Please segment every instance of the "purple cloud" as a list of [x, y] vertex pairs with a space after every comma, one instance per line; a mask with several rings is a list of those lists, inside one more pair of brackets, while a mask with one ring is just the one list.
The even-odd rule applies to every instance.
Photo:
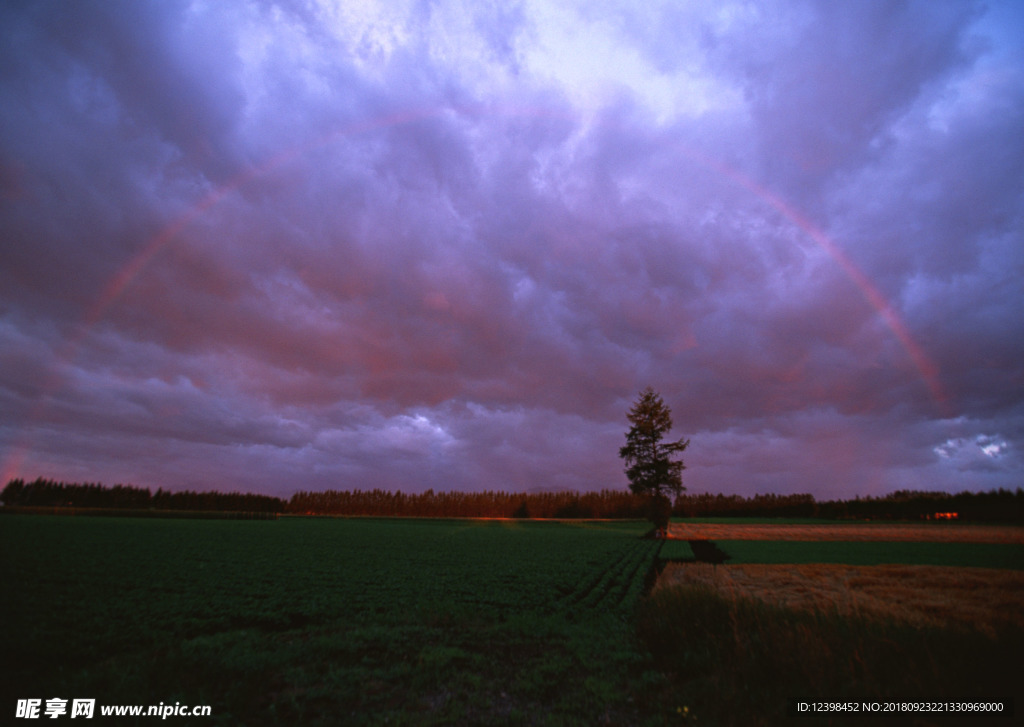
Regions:
[[617, 454], [635, 392], [651, 384], [672, 407], [678, 434], [692, 439], [684, 481], [691, 491], [811, 493], [838, 498], [908, 488], [957, 490], [1020, 486], [1024, 442], [1021, 241], [1024, 206], [1024, 57], [1017, 39], [1023, 16], [1013, 3], [842, 5], [812, 2], [708, 7], [538, 4], [470, 12], [447, 4], [367, 7], [233, 5], [230, 11], [182, 2], [148, 6], [8, 4], [0, 17], [0, 475], [271, 493], [328, 488], [579, 490], [626, 487]]

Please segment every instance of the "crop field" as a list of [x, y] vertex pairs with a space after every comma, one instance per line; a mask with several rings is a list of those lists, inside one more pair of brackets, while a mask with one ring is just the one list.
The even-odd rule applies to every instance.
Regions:
[[953, 567], [983, 567], [1013, 569], [1024, 569], [1024, 546], [998, 543], [984, 543], [897, 541], [893, 542], [875, 541], [779, 541], [719, 540], [714, 543], [730, 557], [728, 564], [752, 563], [771, 564], [827, 563], [857, 565], [908, 564], [919, 565], [939, 565]]
[[[180, 520], [6, 515], [0, 519], [1, 709], [11, 710], [18, 698], [89, 697], [101, 704], [209, 704], [211, 717], [169, 719], [174, 724], [231, 725], [435, 724], [646, 725], [778, 725], [787, 699], [994, 698], [1012, 690], [1024, 637], [1024, 572], [1018, 530], [984, 529], [977, 543], [944, 534], [970, 530], [929, 529], [937, 543], [898, 534], [899, 525], [886, 524], [891, 541], [877, 540], [878, 529], [851, 538], [848, 523], [814, 541], [824, 523], [706, 524], [733, 538], [714, 541], [732, 558], [723, 565], [669, 563], [649, 597], [642, 594], [655, 561], [692, 561], [695, 552], [687, 540], [645, 540], [646, 523], [390, 519], [285, 518], [278, 521]], [[749, 539], [768, 525], [779, 540]]]
[[845, 541], [849, 542], [872, 541], [897, 542], [995, 543], [1024, 545], [1024, 526], [948, 523], [836, 522], [804, 520], [785, 521], [714, 519], [677, 521], [670, 525], [670, 537], [681, 539], [784, 541]]
[[10, 515], [0, 519], [1, 651], [4, 677], [2, 710], [13, 712], [17, 698], [88, 697], [107, 704], [210, 704], [213, 716], [195, 720], [197, 724], [599, 724], [636, 724], [660, 715], [650, 697], [666, 684], [635, 637], [634, 609], [659, 544], [639, 537], [647, 528], [641, 523], [568, 523], [407, 520], [287, 519], [261, 522]]
[[658, 587], [691, 586], [713, 589], [732, 598], [754, 598], [771, 604], [804, 610], [837, 611], [846, 615], [890, 619], [922, 626], [976, 627], [991, 635], [1006, 627], [1024, 628], [1024, 570], [1005, 570], [990, 568], [953, 568], [929, 565], [885, 565], [866, 567], [833, 564], [737, 565], [721, 567], [698, 563], [686, 565], [669, 564], [659, 578]]
[[688, 541], [684, 540], [674, 540], [665, 540], [659, 552], [659, 558], [664, 561], [686, 561], [693, 560], [695, 556], [693, 551]]
[[[1019, 690], [1019, 658], [1024, 642], [1024, 529], [1017, 527], [903, 523], [719, 522], [673, 523], [671, 536], [660, 551], [662, 569], [652, 593], [639, 604], [638, 630], [662, 666], [673, 673], [676, 701], [693, 706], [690, 714], [701, 714], [701, 724], [772, 725], [786, 719], [777, 706], [786, 699], [817, 701], [878, 700], [1011, 699]], [[729, 555], [725, 563], [694, 562], [698, 554], [717, 550]], [[839, 724], [839, 719], [803, 717], [799, 724]], [[925, 715], [915, 715], [913, 724], [948, 724]], [[1015, 724], [1013, 716], [986, 717], [990, 724]], [[978, 716], [969, 715], [953, 724], [973, 724]]]

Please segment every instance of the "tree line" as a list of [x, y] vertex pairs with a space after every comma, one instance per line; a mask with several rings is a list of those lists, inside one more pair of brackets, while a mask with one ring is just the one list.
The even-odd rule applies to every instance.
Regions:
[[420, 494], [374, 490], [299, 492], [291, 497], [285, 511], [298, 514], [360, 515], [367, 516], [524, 518], [601, 519], [629, 519], [646, 517], [648, 498], [633, 493], [609, 490], [583, 493], [571, 492], [513, 493], [498, 491], [468, 492], [436, 492], [429, 490]]
[[[0, 496], [3, 505], [14, 508], [46, 507], [128, 510], [285, 513], [299, 515], [593, 519], [641, 519], [649, 516], [649, 497], [628, 491], [514, 493], [501, 491], [404, 493], [381, 490], [333, 490], [295, 493], [290, 499], [247, 493], [152, 491], [131, 485], [106, 486], [96, 483], [65, 483], [40, 478], [28, 484], [20, 479], [10, 480]], [[750, 517], [923, 520], [954, 512], [958, 520], [1002, 522], [1024, 522], [1024, 489], [950, 493], [902, 490], [878, 497], [818, 501], [810, 494], [774, 495], [679, 494], [672, 502], [673, 517]]]
[[985, 492], [963, 492], [955, 494], [940, 492], [901, 490], [882, 496], [855, 497], [851, 500], [817, 501], [811, 494], [779, 495], [766, 494], [750, 497], [716, 494], [683, 495], [675, 499], [673, 513], [676, 517], [761, 517], [814, 518], [835, 520], [852, 519], [912, 520], [947, 519], [999, 522], [1024, 522], [1024, 490], [1018, 488], [1014, 491], [1002, 489]]
[[154, 494], [148, 488], [119, 484], [110, 488], [98, 483], [67, 483], [39, 478], [28, 483], [21, 479], [11, 479], [0, 495], [0, 502], [10, 507], [45, 507], [96, 508], [118, 510], [217, 511], [279, 513], [283, 511], [286, 504], [281, 498], [250, 493], [197, 492], [193, 491], [170, 492], [159, 488]]

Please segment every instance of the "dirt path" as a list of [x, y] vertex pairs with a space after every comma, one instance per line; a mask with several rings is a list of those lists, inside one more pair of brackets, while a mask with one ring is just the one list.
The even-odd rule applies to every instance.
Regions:
[[784, 540], [807, 541], [891, 541], [960, 542], [1024, 544], [1024, 527], [1011, 526], [932, 523], [837, 523], [806, 525], [778, 524], [732, 524], [674, 523], [669, 526], [669, 537], [686, 540]]

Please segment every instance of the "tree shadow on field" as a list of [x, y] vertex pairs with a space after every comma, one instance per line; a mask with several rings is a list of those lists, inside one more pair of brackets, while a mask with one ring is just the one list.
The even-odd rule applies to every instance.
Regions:
[[696, 562], [706, 563], [710, 563], [715, 565], [723, 563], [727, 560], [732, 559], [730, 555], [723, 551], [712, 541], [706, 540], [689, 540], [688, 542], [694, 554]]
[[732, 558], [729, 554], [719, 549], [714, 541], [706, 540], [687, 540], [694, 557], [661, 557], [661, 547], [656, 555], [651, 567], [645, 577], [643, 593], [649, 596], [666, 565], [670, 563], [682, 564], [703, 563], [709, 563], [715, 565], [723, 563]]

